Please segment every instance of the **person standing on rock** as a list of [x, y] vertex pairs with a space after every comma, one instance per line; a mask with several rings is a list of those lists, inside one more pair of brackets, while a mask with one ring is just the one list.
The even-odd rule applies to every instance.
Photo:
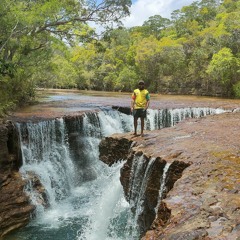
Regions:
[[131, 107], [131, 111], [133, 115], [134, 121], [134, 135], [137, 135], [137, 131], [138, 119], [139, 117], [141, 120], [141, 136], [143, 136], [144, 126], [144, 120], [146, 117], [146, 112], [149, 106], [150, 100], [150, 96], [148, 91], [145, 87], [144, 80], [143, 82], [142, 80], [138, 82], [138, 88], [134, 90], [133, 94], [132, 95]]

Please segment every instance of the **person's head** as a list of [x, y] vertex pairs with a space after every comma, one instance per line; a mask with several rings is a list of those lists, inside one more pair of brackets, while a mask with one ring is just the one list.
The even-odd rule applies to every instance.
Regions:
[[140, 90], [143, 90], [145, 85], [143, 80], [141, 80], [138, 82], [138, 86]]

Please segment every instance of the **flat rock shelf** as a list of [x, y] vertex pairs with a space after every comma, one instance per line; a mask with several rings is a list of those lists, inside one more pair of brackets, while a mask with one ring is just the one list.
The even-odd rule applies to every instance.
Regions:
[[[171, 128], [166, 128], [154, 131], [146, 131], [144, 137], [134, 137], [132, 133], [124, 134], [115, 134], [102, 140], [100, 144], [100, 159], [111, 166], [111, 161], [115, 162], [122, 159], [128, 159], [121, 171], [121, 177], [126, 196], [129, 192], [129, 165], [133, 155], [143, 155], [148, 159], [157, 158], [159, 162], [176, 163], [175, 170], [172, 166], [172, 171], [176, 173], [181, 165], [180, 163], [187, 164], [180, 176], [176, 178], [176, 174], [172, 174], [173, 187], [169, 188], [160, 205], [155, 219], [142, 239], [146, 240], [159, 239], [167, 239], [171, 240], [184, 239], [219, 239], [235, 240], [240, 239], [240, 153], [240, 113], [225, 113], [219, 115], [209, 116], [198, 119], [189, 119], [182, 122]], [[126, 153], [127, 142], [129, 142], [129, 151]], [[121, 153], [121, 145], [126, 147]], [[115, 155], [116, 150], [120, 158]], [[153, 183], [157, 179], [152, 179]], [[172, 179], [169, 179], [169, 185]]]

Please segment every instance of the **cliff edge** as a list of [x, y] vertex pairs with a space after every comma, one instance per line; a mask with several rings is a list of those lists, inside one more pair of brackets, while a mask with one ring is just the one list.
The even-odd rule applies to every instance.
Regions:
[[[240, 140], [240, 112], [227, 113], [195, 119], [189, 119], [182, 122], [173, 127], [149, 132], [147, 130], [144, 137], [135, 137], [131, 134], [115, 134], [102, 140], [99, 147], [101, 160], [110, 165], [119, 160], [126, 160], [121, 171], [121, 182], [123, 186], [126, 199], [132, 198], [133, 193], [130, 185], [133, 162], [136, 156], [143, 156], [146, 162], [155, 159], [154, 165], [145, 190], [144, 212], [138, 221], [142, 230], [142, 239], [149, 240], [166, 239], [170, 240], [189, 239], [240, 240], [240, 230]], [[167, 173], [166, 187], [156, 213], [154, 209], [156, 206], [160, 187], [159, 180], [162, 176], [164, 167], [168, 163], [170, 167]]]
[[10, 123], [0, 124], [0, 238], [10, 232], [21, 227], [25, 226], [30, 221], [32, 212], [34, 211], [34, 206], [30, 204], [29, 198], [23, 190], [26, 184], [22, 178], [18, 170], [21, 165], [21, 158], [19, 152], [17, 140], [18, 139], [13, 130], [14, 126]]

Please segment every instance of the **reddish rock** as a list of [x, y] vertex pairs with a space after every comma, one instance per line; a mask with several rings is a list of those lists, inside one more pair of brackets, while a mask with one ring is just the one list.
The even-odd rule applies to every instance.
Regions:
[[39, 177], [33, 172], [28, 172], [28, 181], [32, 182], [31, 183], [32, 188], [37, 192], [37, 196], [35, 196], [36, 200], [37, 201], [39, 205], [41, 205], [46, 208], [50, 207], [50, 205], [47, 196], [46, 190], [40, 181]]
[[22, 179], [20, 175], [17, 171], [21, 163], [21, 159], [19, 158], [18, 147], [18, 139], [13, 130], [14, 126], [10, 123], [5, 124], [0, 124], [0, 238], [4, 235], [16, 229], [26, 225], [30, 221], [32, 213], [35, 207], [30, 204], [29, 198], [24, 192], [25, 183]]
[[8, 142], [8, 129], [6, 124], [0, 124], [0, 169], [2, 169], [7, 165], [9, 165], [10, 159], [8, 151], [7, 140]]
[[114, 136], [102, 140], [99, 147], [100, 155], [100, 157], [102, 161], [110, 166], [116, 162], [123, 159], [126, 159], [129, 153], [130, 147], [132, 143], [132, 140], [124, 138], [118, 139], [114, 139]]
[[[165, 239], [172, 240], [186, 239], [225, 240], [223, 239], [236, 240], [240, 235], [240, 174], [239, 176], [240, 168], [240, 131], [240, 112], [235, 112], [205, 117], [200, 119], [189, 119], [182, 122], [173, 127], [150, 132], [145, 132], [145, 137], [134, 137], [130, 134], [122, 134], [114, 135], [114, 141], [124, 138], [134, 142], [134, 147], [131, 149], [133, 156], [129, 155], [132, 159], [135, 153], [142, 153], [148, 158], [158, 157], [163, 161], [171, 163], [166, 181], [167, 191], [151, 226], [143, 239]], [[131, 161], [128, 159], [121, 171], [121, 181], [123, 185], [126, 197], [128, 196], [129, 188], [129, 177], [131, 169]], [[154, 191], [156, 195], [158, 193], [153, 188], [149, 193], [150, 204], [154, 202]]]
[[29, 199], [26, 195], [23, 190], [25, 185], [25, 183], [18, 172], [12, 172], [8, 174], [1, 172], [0, 177], [1, 184], [0, 185], [0, 193], [1, 191], [0, 198], [0, 237], [4, 236], [9, 232], [24, 226], [30, 222], [31, 215], [34, 210], [34, 206], [30, 204]]

